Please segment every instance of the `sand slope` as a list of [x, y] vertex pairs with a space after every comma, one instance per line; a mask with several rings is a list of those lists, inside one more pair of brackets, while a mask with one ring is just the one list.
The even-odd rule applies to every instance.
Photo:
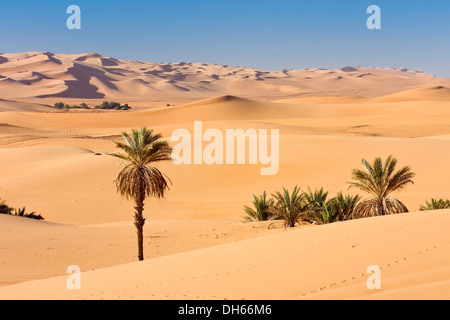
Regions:
[[[450, 222], [450, 210], [438, 212], [416, 213], [354, 221], [290, 231], [251, 240], [159, 258], [148, 261], [82, 273], [82, 290], [69, 291], [66, 286], [66, 277], [31, 282], [0, 288], [0, 298], [5, 299], [219, 299], [252, 299], [359, 298], [370, 299], [394, 297], [404, 299], [450, 299], [450, 283], [447, 277], [450, 271], [450, 238], [446, 227]], [[369, 265], [377, 265], [382, 268], [382, 290], [372, 291], [367, 289], [366, 282], [369, 276], [366, 272]]]

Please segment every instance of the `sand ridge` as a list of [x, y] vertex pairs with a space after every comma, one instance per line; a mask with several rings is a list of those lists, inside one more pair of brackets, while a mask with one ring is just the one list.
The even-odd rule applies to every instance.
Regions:
[[299, 70], [266, 71], [244, 67], [196, 63], [156, 63], [121, 60], [102, 56], [95, 53], [73, 54], [56, 54], [48, 52], [29, 52], [16, 54], [0, 54], [0, 97], [9, 99], [30, 101], [37, 99], [54, 102], [63, 99], [90, 100], [115, 99], [124, 101], [131, 98], [133, 102], [144, 101], [176, 103], [199, 100], [228, 94], [265, 100], [269, 99], [305, 96], [363, 96], [370, 97], [396, 93], [405, 90], [436, 86], [450, 86], [449, 79], [436, 78], [423, 72], [403, 69], [366, 67], [345, 67], [341, 69], [329, 70], [316, 68]]

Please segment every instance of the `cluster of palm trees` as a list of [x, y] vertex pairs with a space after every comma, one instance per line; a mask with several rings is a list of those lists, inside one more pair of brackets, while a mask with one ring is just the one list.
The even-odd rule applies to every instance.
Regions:
[[402, 190], [408, 185], [413, 183], [414, 174], [408, 166], [402, 168], [396, 171], [397, 161], [393, 156], [389, 156], [384, 163], [378, 156], [371, 165], [366, 159], [362, 160], [363, 169], [353, 169], [352, 174], [352, 179], [349, 183], [349, 188], [354, 188], [367, 193], [372, 197], [363, 200], [359, 195], [344, 195], [341, 191], [334, 198], [328, 199], [328, 193], [322, 189], [312, 192], [310, 188], [302, 193], [297, 186], [290, 192], [284, 188], [282, 192], [275, 192], [269, 200], [265, 192], [259, 197], [253, 196], [254, 209], [247, 206], [243, 207], [246, 214], [245, 221], [282, 220], [286, 227], [293, 227], [301, 221], [305, 221], [316, 224], [326, 224], [340, 221], [408, 212], [407, 207], [400, 201], [390, 196], [393, 192]]
[[[353, 188], [369, 193], [371, 197], [363, 200], [359, 195], [345, 195], [341, 192], [331, 199], [323, 189], [303, 192], [297, 186], [290, 192], [286, 189], [275, 193], [268, 199], [265, 191], [261, 197], [254, 196], [253, 204], [254, 208], [244, 207], [246, 214], [245, 221], [282, 220], [286, 227], [294, 227], [298, 222], [303, 221], [318, 224], [325, 224], [340, 221], [408, 212], [407, 207], [400, 201], [390, 196], [393, 192], [402, 190], [408, 185], [413, 183], [412, 179], [415, 175], [408, 166], [395, 171], [397, 160], [390, 155], [383, 164], [382, 158], [376, 158], [372, 164], [362, 159], [363, 170], [357, 169], [352, 170], [352, 180], [349, 184], [349, 188]], [[143, 245], [143, 228], [146, 220], [143, 215], [144, 205], [145, 200], [149, 197], [163, 198], [171, 183], [170, 179], [152, 164], [162, 161], [171, 160], [172, 149], [160, 134], [155, 134], [153, 130], [142, 128], [138, 130], [132, 130], [131, 134], [122, 133], [125, 142], [114, 142], [121, 152], [109, 154], [124, 161], [126, 165], [120, 172], [115, 181], [118, 192], [124, 197], [135, 201], [134, 223], [137, 231], [138, 245], [138, 256], [140, 261], [144, 260]], [[450, 200], [437, 200], [433, 199], [422, 206], [420, 210], [430, 210], [450, 208]]]

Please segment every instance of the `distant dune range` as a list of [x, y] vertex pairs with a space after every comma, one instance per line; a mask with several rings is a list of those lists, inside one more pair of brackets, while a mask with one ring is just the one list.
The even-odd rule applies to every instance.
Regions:
[[450, 80], [437, 78], [423, 72], [404, 69], [365, 67], [346, 67], [336, 70], [328, 70], [316, 68], [299, 70], [266, 71], [243, 67], [196, 63], [156, 63], [121, 60], [105, 57], [95, 53], [81, 54], [55, 54], [47, 52], [30, 52], [15, 54], [0, 54], [0, 98], [15, 100], [33, 100], [38, 97], [41, 101], [54, 101], [67, 99], [90, 100], [112, 99], [136, 102], [146, 102], [153, 106], [155, 102], [182, 103], [225, 95], [234, 95], [263, 100], [270, 100], [304, 96], [350, 96], [371, 97], [392, 94], [400, 91], [441, 85], [450, 87]]
[[[11, 216], [0, 216], [0, 292], [0, 298], [85, 298], [213, 299], [360, 298], [449, 298], [450, 236], [448, 229], [450, 210], [359, 220], [324, 226], [307, 225], [286, 232], [283, 228], [267, 229], [268, 223], [242, 223], [243, 206], [251, 204], [253, 194], [272, 193], [284, 187], [323, 188], [334, 194], [339, 191], [346, 192], [352, 169], [361, 166], [361, 159], [394, 154], [400, 166], [409, 165], [417, 175], [412, 186], [395, 195], [414, 213], [425, 200], [449, 197], [450, 170], [445, 169], [450, 160], [450, 81], [423, 73], [401, 69], [347, 67], [340, 70], [315, 69], [267, 72], [246, 68], [201, 64], [158, 64], [118, 60], [94, 54], [69, 55], [37, 53], [0, 54], [0, 197], [13, 207], [24, 207], [45, 216], [43, 222]], [[169, 140], [175, 129], [185, 128], [192, 132], [195, 120], [203, 120], [203, 129], [280, 129], [280, 170], [276, 176], [260, 176], [260, 165], [175, 165], [169, 162], [157, 166], [174, 182], [165, 200], [151, 200], [146, 203], [145, 263], [136, 264], [136, 237], [132, 220], [134, 203], [120, 199], [112, 182], [121, 168], [120, 161], [106, 154], [115, 151], [112, 141], [121, 139], [120, 133], [144, 126], [153, 128]], [[62, 111], [49, 107], [56, 101], [85, 102], [92, 106], [103, 100], [116, 100], [136, 108], [129, 111], [78, 110]], [[82, 292], [70, 292], [64, 287], [66, 267], [76, 264], [84, 271]], [[366, 269], [371, 264], [382, 266], [383, 291], [371, 292], [365, 287]]]

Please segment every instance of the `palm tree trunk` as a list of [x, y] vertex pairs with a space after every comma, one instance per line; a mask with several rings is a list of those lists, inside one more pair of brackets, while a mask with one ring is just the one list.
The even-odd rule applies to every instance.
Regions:
[[135, 219], [134, 223], [136, 227], [137, 231], [138, 241], [138, 255], [139, 261], [143, 261], [144, 259], [143, 246], [143, 228], [145, 223], [145, 219], [143, 216], [144, 205], [145, 195], [141, 194], [137, 196], [135, 210], [136, 210], [135, 215]]

